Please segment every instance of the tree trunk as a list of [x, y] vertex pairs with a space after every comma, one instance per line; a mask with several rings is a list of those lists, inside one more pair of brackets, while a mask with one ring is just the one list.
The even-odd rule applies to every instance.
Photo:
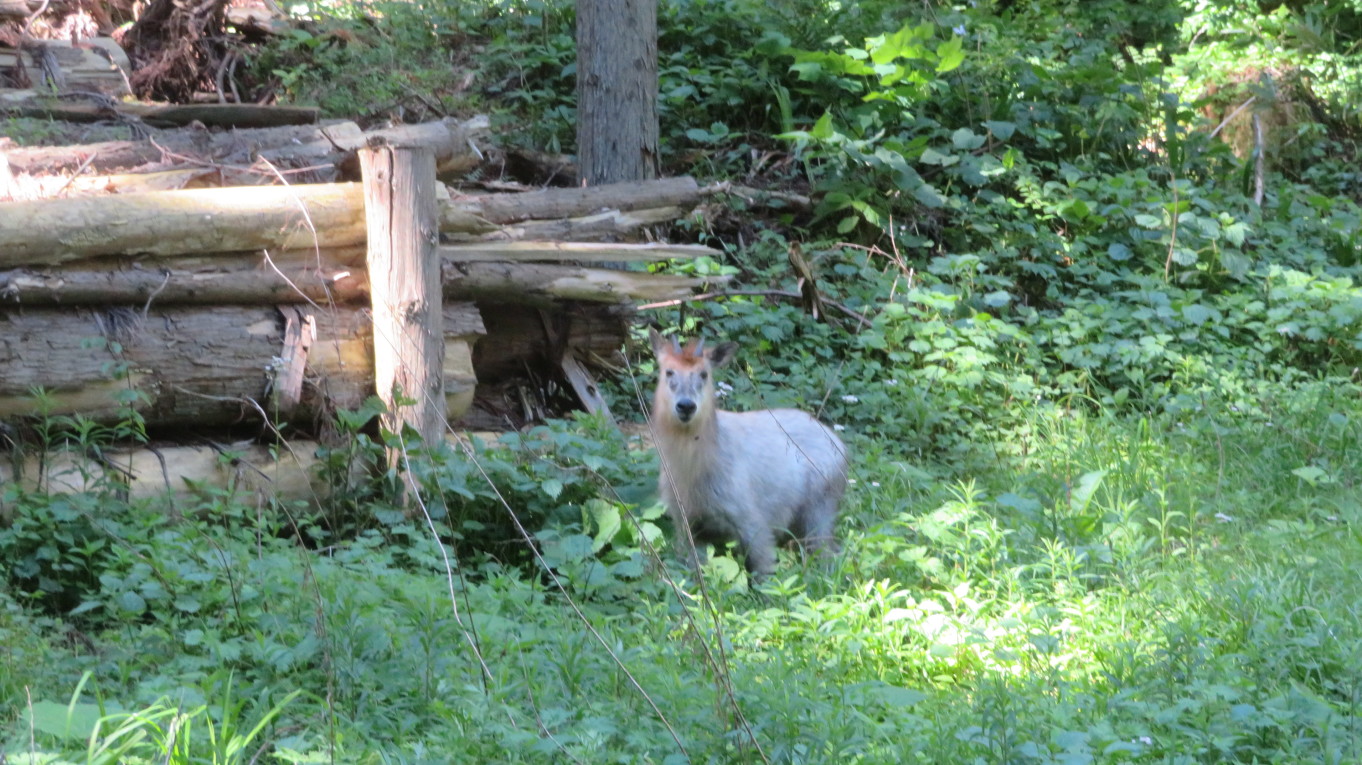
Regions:
[[656, 0], [582, 0], [577, 4], [578, 152], [581, 180], [588, 186], [625, 181], [653, 179], [659, 175], [659, 132], [656, 101], [658, 88], [657, 67]]

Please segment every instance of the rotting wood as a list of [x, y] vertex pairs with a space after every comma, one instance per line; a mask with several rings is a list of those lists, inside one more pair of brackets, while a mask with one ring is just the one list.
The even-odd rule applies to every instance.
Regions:
[[[334, 408], [355, 408], [374, 393], [373, 330], [369, 312], [359, 307], [304, 308], [304, 320], [315, 322], [316, 338], [308, 352], [306, 381], [299, 404], [291, 411], [268, 411], [269, 392], [281, 371], [276, 360], [285, 354], [285, 321], [276, 307], [214, 306], [140, 310], [125, 308], [0, 310], [0, 420], [36, 413], [32, 390], [42, 388], [51, 403], [50, 414], [82, 414], [102, 423], [121, 418], [120, 403], [131, 390], [135, 395], [132, 406], [151, 427], [216, 427], [268, 417], [276, 421], [305, 423]], [[446, 304], [446, 342], [468, 342], [485, 331], [479, 311], [471, 304]], [[456, 383], [443, 393], [454, 402], [465, 399], [472, 368], [456, 369]]]
[[[374, 339], [375, 384], [378, 395], [388, 407], [382, 422], [387, 431], [399, 434], [409, 426], [427, 443], [434, 443], [441, 437], [447, 417], [443, 378], [445, 348], [443, 328], [440, 257], [435, 248], [438, 214], [435, 196], [436, 181], [434, 152], [423, 147], [406, 148], [378, 145], [361, 149], [358, 154], [363, 172], [368, 241], [367, 265], [370, 277]], [[389, 448], [389, 465], [399, 466], [404, 450]]]

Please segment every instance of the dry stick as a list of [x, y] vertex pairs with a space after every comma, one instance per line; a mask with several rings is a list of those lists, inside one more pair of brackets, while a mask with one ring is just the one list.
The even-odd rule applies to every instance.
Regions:
[[[733, 684], [727, 652], [724, 646], [723, 627], [703, 575], [697, 577], [697, 585], [700, 591], [702, 603], [708, 608], [718, 639], [716, 643], [719, 658], [716, 659], [707, 642], [701, 639], [700, 643], [704, 648], [705, 658], [720, 680], [722, 689], [741, 725], [764, 763], [770, 762], [739, 704]], [[661, 557], [640, 530], [640, 535], [662, 570], [664, 579], [674, 592], [691, 628], [697, 636], [701, 637], [701, 631], [678, 585], [672, 577], [666, 573]], [[647, 404], [632, 367], [626, 355], [626, 367], [641, 410], [645, 412], [650, 431], [654, 431], [651, 409]], [[693, 534], [688, 524], [680, 524], [684, 529], [675, 529], [674, 533], [687, 533], [693, 555], [695, 547]], [[659, 464], [667, 481], [673, 481], [669, 466], [659, 451]], [[631, 513], [630, 518], [638, 526]]]
[[[780, 290], [731, 290], [704, 293], [688, 297], [658, 302], [637, 306], [637, 310], [647, 310], [671, 307], [679, 305], [728, 297], [739, 296], [749, 296], [772, 297], [800, 300], [803, 296], [796, 292]], [[860, 313], [840, 303], [825, 299], [824, 303], [837, 309], [851, 318], [856, 320], [860, 326], [868, 328], [874, 325]]]

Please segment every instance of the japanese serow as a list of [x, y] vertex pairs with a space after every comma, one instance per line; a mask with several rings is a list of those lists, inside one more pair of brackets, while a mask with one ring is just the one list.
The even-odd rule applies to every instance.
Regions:
[[650, 338], [660, 372], [653, 404], [652, 426], [661, 465], [658, 488], [675, 526], [679, 549], [693, 567], [702, 564], [704, 542], [719, 546], [736, 539], [744, 550], [746, 569], [757, 579], [774, 571], [777, 543], [793, 537], [808, 551], [836, 550], [833, 530], [847, 481], [847, 450], [837, 434], [807, 413], [789, 408], [740, 413], [718, 410], [713, 373], [732, 359], [737, 345], [725, 342], [707, 350], [702, 339], [684, 345], [651, 330]]

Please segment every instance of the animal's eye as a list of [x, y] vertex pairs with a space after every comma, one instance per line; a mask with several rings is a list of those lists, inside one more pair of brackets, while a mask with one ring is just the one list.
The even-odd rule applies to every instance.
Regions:
[[700, 374], [700, 378], [703, 380], [708, 380], [709, 375], [707, 371], [702, 371]]
[[674, 376], [674, 370], [668, 369], [669, 370], [665, 370], [665, 373], [666, 377], [670, 378]]

